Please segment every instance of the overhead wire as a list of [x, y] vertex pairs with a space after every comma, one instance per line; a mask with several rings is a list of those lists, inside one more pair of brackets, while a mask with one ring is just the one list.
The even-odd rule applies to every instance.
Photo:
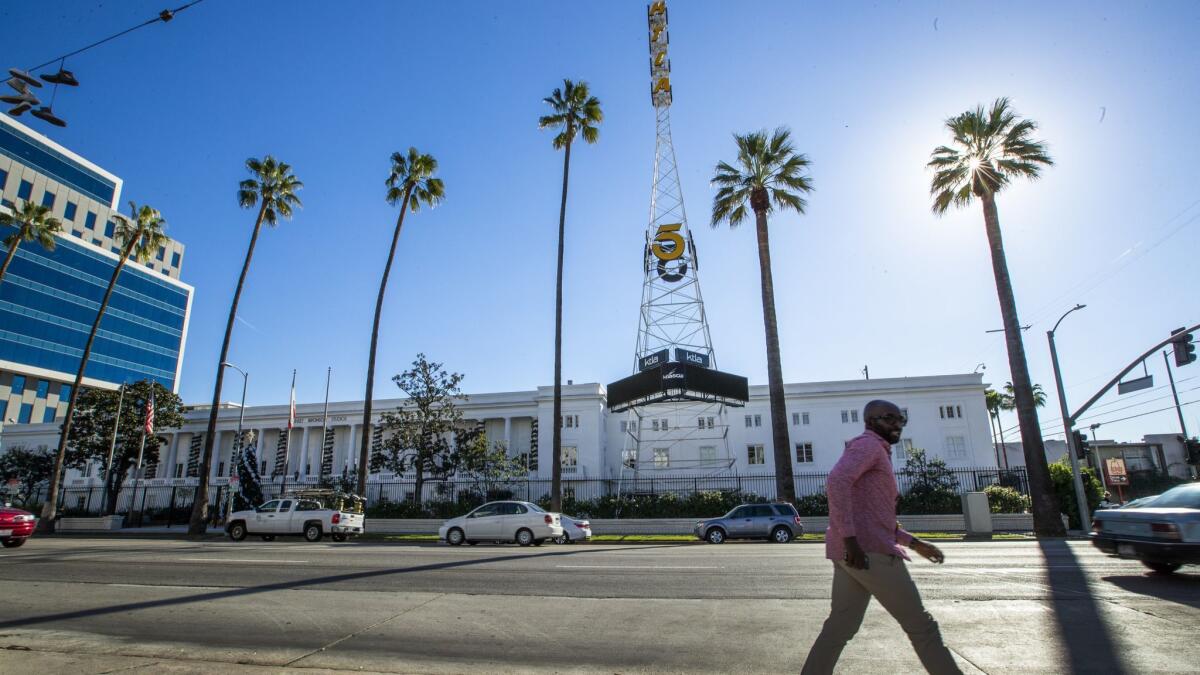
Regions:
[[32, 72], [79, 54], [141, 28], [159, 22], [165, 23], [173, 18], [180, 12], [204, 1], [202, 0], [193, 0], [173, 10], [164, 10], [153, 18], [144, 22], [71, 52], [51, 59], [45, 63], [26, 69]]

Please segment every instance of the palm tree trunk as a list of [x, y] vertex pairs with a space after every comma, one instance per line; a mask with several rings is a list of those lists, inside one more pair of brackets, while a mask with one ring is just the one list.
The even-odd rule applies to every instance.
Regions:
[[14, 243], [10, 246], [3, 263], [0, 267], [0, 281], [1, 283], [15, 255], [20, 244], [19, 236], [14, 236]]
[[[571, 141], [567, 140], [565, 148], [562, 189], [558, 235], [555, 320], [554, 372], [553, 407], [552, 462], [551, 511], [561, 511], [561, 472], [562, 395], [561, 386], [562, 319], [563, 260], [564, 256], [565, 212], [567, 202]], [[570, 129], [568, 129], [568, 139], [570, 138]]]
[[231, 305], [217, 367], [213, 398], [200, 461], [198, 486], [194, 498], [188, 533], [192, 535], [202, 535], [206, 532], [208, 517], [208, 490], [213, 448], [215, 443], [217, 421], [220, 409], [220, 398], [223, 382], [224, 364], [227, 359], [233, 329], [242, 292], [268, 203], [264, 199], [260, 207]]
[[795, 490], [789, 445], [777, 320], [775, 308], [769, 242], [765, 191], [759, 199], [756, 191], [752, 198], [756, 219], [756, 229], [760, 267], [762, 301], [766, 339], [769, 397], [777, 498], [790, 502], [795, 502]]
[[995, 453], [997, 464], [997, 469], [1001, 468], [1000, 451], [997, 441], [997, 433], [995, 416], [989, 410], [989, 419], [991, 430], [994, 453]]
[[371, 433], [372, 402], [377, 345], [382, 308], [391, 268], [414, 185], [410, 183], [405, 192], [396, 224], [389, 254], [378, 292], [370, 344], [362, 427], [363, 431], [360, 446], [359, 465], [357, 479], [357, 490], [360, 495], [366, 494]]
[[1019, 423], [1031, 494], [1035, 531], [1039, 537], [1063, 536], [1065, 532], [1060, 516], [1060, 509], [1052, 489], [1026, 358], [1016, 305], [1006, 260], [995, 200], [993, 194], [985, 193], [982, 197], [986, 229], [1005, 334], [1011, 374], [1013, 379], [1014, 401]]
[[134, 248], [140, 240], [142, 233], [140, 228], [127, 244], [112, 275], [86, 342], [69, 398], [64, 421], [61, 427], [60, 438], [53, 471], [49, 481], [47, 500], [43, 508], [39, 528], [48, 533], [53, 533], [57, 514], [59, 486], [61, 482], [65, 460], [65, 454], [72, 425], [72, 419], [95, 338], [122, 270]]
[[1006, 437], [1002, 423], [999, 416], [999, 412], [998, 410], [995, 416], [996, 421], [996, 425], [999, 430], [999, 437], [1004, 459], [1004, 467], [1007, 471], [1010, 468], [1007, 453]]

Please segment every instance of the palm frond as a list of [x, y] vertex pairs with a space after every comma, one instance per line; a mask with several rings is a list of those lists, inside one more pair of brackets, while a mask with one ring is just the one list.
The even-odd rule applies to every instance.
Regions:
[[719, 188], [713, 200], [711, 225], [715, 227], [724, 221], [734, 228], [747, 217], [756, 194], [765, 195], [766, 209], [791, 209], [803, 214], [807, 204], [802, 195], [813, 191], [812, 179], [807, 173], [811, 163], [805, 154], [796, 152], [791, 140], [790, 129], [779, 127], [769, 134], [764, 130], [734, 136], [737, 153], [736, 163], [721, 161], [715, 166], [711, 183]]
[[600, 100], [590, 95], [588, 84], [582, 81], [577, 83], [564, 78], [563, 87], [554, 89], [551, 96], [544, 98], [543, 102], [552, 107], [553, 114], [540, 116], [538, 120], [539, 129], [555, 128], [560, 130], [552, 140], [552, 146], [556, 149], [561, 149], [571, 144], [577, 135], [581, 135], [586, 143], [592, 144], [598, 140], [599, 134], [597, 126], [604, 120]]

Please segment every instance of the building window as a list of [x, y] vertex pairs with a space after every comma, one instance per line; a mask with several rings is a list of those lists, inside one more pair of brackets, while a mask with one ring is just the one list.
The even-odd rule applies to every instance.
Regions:
[[43, 193], [42, 206], [52, 209], [55, 203], [56, 195], [48, 191]]
[[841, 419], [842, 423], [849, 423], [849, 411], [845, 410], [841, 410]]
[[8, 399], [0, 399], [0, 422], [10, 421], [12, 420], [6, 420], [5, 416], [7, 412], [8, 403]]
[[962, 408], [958, 405], [946, 405], [939, 408], [941, 418], [946, 419], [963, 418]]
[[49, 387], [49, 382], [45, 380], [38, 380], [36, 391], [36, 398], [41, 399], [45, 399], [47, 395]]
[[669, 456], [669, 448], [654, 448], [653, 452], [655, 468], [668, 468], [670, 463]]
[[561, 419], [560, 427], [571, 428], [576, 428], [580, 427], [579, 419], [579, 415], [564, 415]]
[[0, 170], [0, 192], [2, 192], [5, 188], [8, 176], [7, 172], [3, 170]]
[[181, 259], [180, 253], [177, 252], [172, 253], [171, 266], [175, 268], [179, 267]]
[[698, 417], [698, 429], [714, 429], [714, 417], [708, 416], [710, 417]]
[[267, 462], [268, 461], [264, 460], [261, 462], [260, 475], [266, 475], [267, 473]]
[[627, 468], [631, 469], [635, 467], [636, 459], [636, 450], [630, 449], [622, 450], [623, 465]]
[[224, 476], [225, 465], [224, 461], [219, 461], [218, 466], [217, 472], [217, 476]]
[[160, 247], [155, 258], [159, 261], [163, 261], [165, 257], [165, 247]]
[[655, 419], [652, 419], [652, 430], [655, 431], [660, 431], [660, 426], [659, 421], [656, 417]]
[[109, 239], [113, 238], [115, 231], [115, 220], [110, 220], [105, 224], [104, 236]]
[[795, 443], [796, 457], [796, 461], [799, 463], [813, 463], [813, 447], [811, 442]]
[[756, 414], [755, 416], [754, 414], [754, 426], [757, 427], [761, 427], [762, 423], [762, 419], [761, 415]]
[[97, 215], [93, 212], [88, 212], [85, 218], [85, 229], [91, 230], [95, 230]]
[[660, 419], [660, 427], [662, 431], [669, 431], [669, 423], [667, 418]]
[[30, 423], [31, 419], [33, 405], [30, 403], [25, 403], [21, 405], [18, 418], [18, 423], [22, 424], [26, 424]]
[[894, 462], [906, 463], [913, 447], [912, 439], [904, 438], [897, 445], [893, 446], [893, 453]]
[[69, 400], [72, 390], [72, 385], [64, 384], [60, 384], [59, 389], [59, 404], [66, 404]]
[[745, 427], [750, 428], [748, 427], [752, 427], [753, 418], [752, 415], [746, 415], [745, 418]]
[[563, 473], [575, 473], [577, 466], [577, 448], [574, 446], [561, 446], [561, 465]]
[[700, 460], [705, 463], [712, 463], [716, 461], [716, 446], [702, 446], [699, 448]]
[[18, 191], [18, 198], [28, 201], [31, 197], [33, 184], [25, 180], [21, 180]]
[[54, 421], [56, 412], [56, 407], [46, 406], [44, 410], [43, 419], [43, 423], [51, 423]]
[[967, 456], [965, 438], [961, 436], [947, 436], [945, 439], [946, 454], [948, 459], [955, 460], [965, 460]]
[[14, 375], [12, 379], [11, 390], [11, 396], [19, 396], [24, 393], [25, 383], [25, 377], [22, 375]]
[[748, 459], [748, 465], [761, 465], [765, 464], [765, 457], [763, 447], [761, 444], [747, 445]]
[[65, 207], [64, 214], [64, 220], [74, 221], [77, 213], [77, 203], [68, 201]]
[[183, 463], [175, 465], [174, 478], [182, 478], [185, 466]]
[[792, 425], [810, 425], [810, 416], [808, 412], [803, 412], [801, 413], [793, 413], [792, 418]]
[[624, 420], [623, 419], [620, 423], [620, 430], [623, 434], [628, 432], [628, 421]]

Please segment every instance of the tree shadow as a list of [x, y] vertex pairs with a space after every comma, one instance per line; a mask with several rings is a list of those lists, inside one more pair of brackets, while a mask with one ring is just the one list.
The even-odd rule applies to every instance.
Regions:
[[285, 590], [292, 590], [341, 582], [420, 572], [443, 570], [524, 559], [558, 557], [604, 553], [609, 551], [578, 549], [559, 551], [548, 551], [518, 555], [501, 555], [467, 560], [436, 563], [396, 569], [383, 569], [339, 574], [246, 587], [219, 590], [190, 596], [137, 602], [65, 612], [20, 619], [0, 621], [0, 629], [27, 627], [54, 622], [157, 608], [247, 596]]
[[1114, 643], [1112, 633], [1100, 612], [1099, 604], [1075, 555], [1065, 540], [1038, 540], [1047, 564], [1046, 576], [1051, 595], [1052, 607], [1066, 653], [1066, 660], [1072, 673], [1090, 673], [1101, 672], [1119, 674], [1129, 672], [1128, 666], [1121, 657]]
[[1116, 575], [1103, 577], [1102, 580], [1130, 592], [1188, 606], [1200, 610], [1200, 574], [1182, 574], [1178, 573], [1168, 575], [1148, 573], [1140, 575]]

